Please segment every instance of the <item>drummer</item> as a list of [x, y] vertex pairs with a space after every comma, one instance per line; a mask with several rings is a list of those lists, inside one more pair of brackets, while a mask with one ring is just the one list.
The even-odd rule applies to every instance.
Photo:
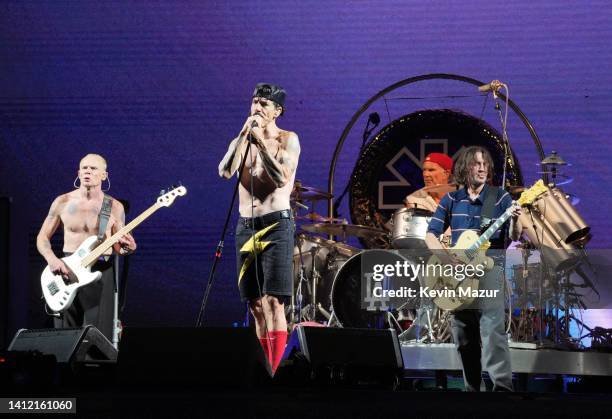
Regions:
[[425, 187], [414, 192], [406, 197], [404, 201], [406, 207], [426, 210], [433, 213], [436, 209], [445, 192], [426, 191], [426, 188], [437, 185], [445, 185], [449, 183], [452, 171], [453, 161], [447, 154], [434, 152], [427, 155], [424, 160], [422, 166], [422, 172]]

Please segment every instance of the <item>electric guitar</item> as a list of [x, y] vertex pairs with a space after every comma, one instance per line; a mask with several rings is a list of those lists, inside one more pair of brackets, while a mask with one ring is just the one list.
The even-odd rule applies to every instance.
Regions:
[[[490, 271], [494, 265], [493, 260], [485, 255], [485, 250], [490, 247], [489, 239], [511, 216], [512, 212], [516, 206], [528, 206], [541, 194], [548, 190], [541, 179], [530, 188], [522, 193], [517, 202], [510, 207], [491, 225], [479, 236], [477, 232], [469, 230], [462, 233], [459, 237], [456, 244], [448, 250], [458, 258], [462, 263], [476, 267], [480, 265], [484, 271]], [[453, 275], [445, 275], [441, 265], [445, 266], [435, 254], [428, 259], [427, 265], [437, 265], [440, 269], [427, 268], [426, 272], [432, 275], [425, 275], [425, 286], [434, 293], [433, 302], [443, 310], [457, 311], [466, 307], [478, 296], [479, 278], [475, 276], [467, 276], [460, 281]]]
[[44, 298], [49, 308], [56, 312], [62, 312], [70, 307], [79, 289], [100, 279], [103, 273], [97, 271], [91, 272], [91, 266], [110, 248], [119, 241], [121, 237], [130, 232], [160, 208], [172, 205], [175, 199], [186, 194], [188, 190], [183, 186], [179, 186], [167, 192], [163, 191], [154, 204], [137, 217], [99, 245], [97, 236], [91, 236], [84, 240], [73, 254], [62, 259], [69, 271], [67, 280], [60, 274], [53, 274], [48, 265], [41, 274], [41, 285]]

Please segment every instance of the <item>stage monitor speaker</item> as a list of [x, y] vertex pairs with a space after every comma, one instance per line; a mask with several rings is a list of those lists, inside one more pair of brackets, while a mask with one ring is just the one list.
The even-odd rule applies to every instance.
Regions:
[[162, 384], [171, 384], [179, 386], [214, 387], [238, 387], [247, 388], [256, 385], [260, 386], [269, 383], [271, 374], [269, 365], [253, 329], [249, 328], [225, 328], [217, 327], [195, 328], [144, 328], [126, 327], [123, 331], [118, 360], [119, 376], [122, 384], [145, 385], [156, 386]]
[[354, 384], [381, 384], [395, 386], [403, 371], [403, 361], [398, 338], [395, 330], [387, 329], [383, 330], [369, 329], [313, 327], [298, 325], [291, 336], [283, 357], [285, 361], [280, 365], [287, 367], [283, 373], [279, 372], [279, 376], [284, 375], [283, 380], [301, 370], [306, 366], [310, 377], [315, 379], [333, 383]]
[[46, 355], [54, 355], [58, 363], [69, 364], [82, 362], [101, 361], [117, 361], [117, 351], [103, 334], [93, 326], [85, 326], [80, 328], [48, 329], [22, 329], [17, 332], [8, 349], [10, 351], [38, 351]]

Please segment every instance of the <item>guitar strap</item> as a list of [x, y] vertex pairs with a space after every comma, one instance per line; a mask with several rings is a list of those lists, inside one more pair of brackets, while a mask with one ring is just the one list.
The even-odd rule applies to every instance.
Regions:
[[492, 223], [494, 212], [494, 208], [498, 193], [499, 188], [494, 186], [488, 186], [481, 213], [481, 222], [480, 226], [481, 228], [481, 232], [484, 232]]
[[98, 242], [103, 242], [108, 223], [111, 214], [112, 204], [113, 198], [105, 194], [102, 205], [99, 215], [99, 229], [97, 239], [98, 237]]

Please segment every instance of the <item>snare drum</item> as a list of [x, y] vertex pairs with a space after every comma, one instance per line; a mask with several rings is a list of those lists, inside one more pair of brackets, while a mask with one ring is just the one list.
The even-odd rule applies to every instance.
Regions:
[[405, 249], [426, 248], [425, 239], [432, 213], [423, 209], [403, 208], [395, 212], [392, 219], [393, 223], [392, 246], [397, 249]]

